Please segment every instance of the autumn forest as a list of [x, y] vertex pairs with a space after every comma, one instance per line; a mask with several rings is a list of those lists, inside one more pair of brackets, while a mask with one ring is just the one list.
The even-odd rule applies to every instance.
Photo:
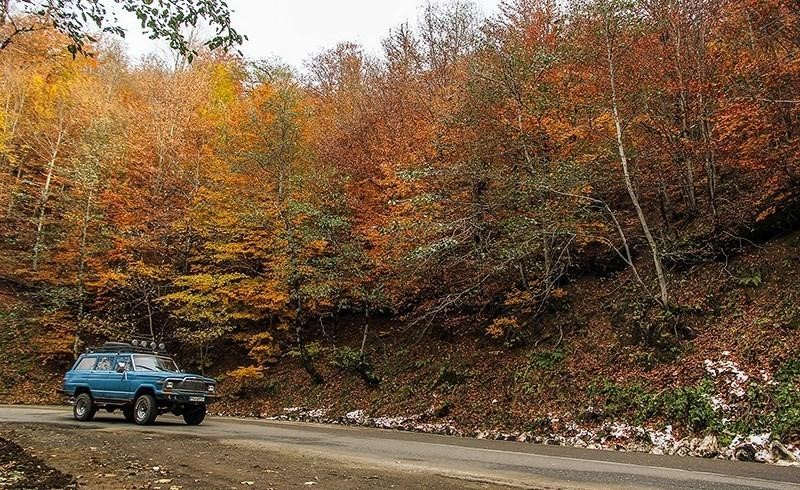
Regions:
[[321, 341], [338, 325], [350, 330], [355, 369], [373, 382], [365, 351], [391, 328], [411, 347], [432, 338], [475, 338], [492, 350], [561, 345], [576, 327], [552, 318], [572, 305], [592, 300], [576, 296], [570, 285], [584, 281], [623, 293], [636, 312], [623, 321], [630, 342], [659, 355], [698, 334], [691, 317], [710, 304], [687, 298], [685, 276], [697, 264], [724, 262], [740, 250], [795, 231], [800, 219], [800, 6], [791, 0], [507, 0], [497, 14], [484, 19], [471, 3], [458, 1], [424, 7], [417, 22], [386, 31], [382, 53], [368, 53], [356, 44], [339, 44], [312, 57], [300, 70], [273, 60], [248, 60], [231, 50], [198, 48], [196, 55], [131, 62], [114, 37], [105, 37], [70, 53], [64, 33], [43, 28], [17, 36], [0, 51], [0, 282], [6, 295], [23, 295], [41, 307], [39, 345], [43, 358], [65, 360], [96, 341], [152, 337], [181, 352], [186, 365], [211, 369], [227, 348], [246, 353], [236, 364], [243, 369], [261, 369], [288, 360], [301, 363], [309, 381], [325, 382], [315, 359]]

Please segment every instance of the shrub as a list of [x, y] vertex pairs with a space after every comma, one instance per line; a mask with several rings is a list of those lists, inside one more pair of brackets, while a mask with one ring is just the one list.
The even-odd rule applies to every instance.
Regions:
[[362, 358], [361, 353], [357, 350], [346, 346], [338, 349], [334, 352], [333, 365], [339, 369], [345, 371], [355, 371], [358, 365], [362, 362]]
[[566, 353], [562, 350], [554, 350], [538, 351], [530, 354], [529, 359], [529, 363], [534, 369], [551, 370], [557, 366], [562, 360], [566, 358]]
[[367, 357], [357, 350], [346, 346], [338, 349], [334, 352], [334, 357], [332, 363], [335, 367], [343, 371], [357, 374], [363, 379], [365, 383], [371, 386], [377, 386], [380, 382], [380, 378], [375, 375], [371, 364]]
[[247, 398], [257, 394], [274, 395], [277, 391], [277, 387], [275, 383], [267, 379], [262, 368], [255, 366], [250, 366], [246, 367], [241, 367], [227, 373], [224, 382], [228, 395], [235, 399], [240, 398]]
[[434, 387], [443, 386], [455, 387], [456, 386], [464, 383], [469, 377], [467, 373], [463, 373], [451, 368], [447, 365], [442, 365], [439, 370], [436, 381], [434, 383]]
[[[319, 342], [312, 342], [305, 345], [305, 349], [309, 360], [313, 361], [320, 357], [324, 349]], [[287, 355], [297, 358], [301, 358], [301, 351], [297, 346], [287, 352]]]
[[658, 357], [653, 352], [647, 351], [636, 352], [631, 356], [631, 360], [644, 369], [648, 371], [652, 370], [656, 365], [658, 361]]
[[414, 368], [418, 370], [428, 367], [431, 363], [431, 360], [428, 358], [417, 359], [413, 364]]
[[675, 348], [679, 346], [681, 341], [692, 336], [691, 330], [686, 323], [690, 316], [697, 312], [687, 308], [673, 307], [667, 310], [654, 302], [641, 298], [635, 298], [615, 304], [612, 314], [612, 324], [620, 334], [621, 340], [626, 343], [651, 348], [657, 360], [669, 360]]
[[800, 434], [800, 357], [785, 363], [775, 376], [777, 383], [773, 388], [771, 393], [774, 406], [774, 413], [771, 428], [775, 433], [784, 436], [795, 434]]
[[773, 393], [775, 408], [774, 420], [771, 429], [777, 434], [784, 436], [795, 434], [800, 434], [800, 390], [796, 385], [788, 383], [780, 383], [775, 389]]
[[410, 399], [414, 396], [415, 392], [415, 387], [412, 385], [406, 385], [399, 388], [396, 392], [396, 397], [399, 401], [403, 402]]
[[641, 385], [637, 383], [627, 386], [621, 386], [607, 379], [600, 387], [594, 386], [590, 388], [590, 395], [600, 395], [604, 397], [602, 407], [605, 414], [612, 416], [619, 416], [628, 413], [632, 414], [638, 424], [658, 414], [660, 410], [659, 398], [648, 391]]
[[582, 417], [596, 418], [604, 416], [617, 417], [630, 416], [637, 424], [656, 417], [663, 417], [666, 421], [687, 427], [696, 432], [711, 431], [721, 434], [743, 434], [755, 431], [770, 431], [777, 436], [784, 437], [800, 434], [800, 358], [786, 363], [775, 375], [775, 382], [767, 384], [752, 383], [748, 388], [746, 399], [729, 420], [722, 419], [722, 413], [716, 410], [712, 402], [713, 384], [708, 378], [695, 385], [676, 388], [655, 394], [638, 383], [623, 386], [608, 380], [590, 386], [588, 394], [601, 412], [591, 411]]
[[259, 332], [257, 333], [244, 335], [243, 338], [248, 349], [248, 356], [252, 359], [259, 365], [273, 364], [277, 361], [281, 354], [281, 348], [269, 332]]
[[791, 383], [796, 381], [800, 381], [800, 358], [785, 362], [783, 366], [776, 372], [775, 379], [781, 383]]
[[748, 271], [744, 272], [739, 276], [737, 281], [740, 286], [749, 287], [756, 287], [760, 286], [763, 282], [761, 272], [757, 270], [753, 271]]
[[711, 402], [709, 382], [705, 381], [695, 386], [689, 387], [680, 387], [663, 395], [664, 411], [671, 419], [681, 423], [697, 431], [714, 428], [718, 425], [717, 415]]
[[663, 417], [672, 422], [689, 427], [695, 431], [721, 428], [718, 417], [711, 402], [711, 385], [707, 380], [694, 386], [682, 387], [661, 393], [654, 393], [637, 382], [626, 387], [607, 380], [599, 386], [593, 385], [589, 391], [590, 396], [600, 396], [604, 399], [599, 404], [605, 414], [614, 417], [630, 414], [638, 424], [655, 417]]
[[502, 316], [494, 319], [492, 323], [486, 328], [485, 332], [486, 336], [494, 340], [499, 340], [504, 339], [505, 346], [512, 347], [522, 343], [522, 328], [514, 316]]

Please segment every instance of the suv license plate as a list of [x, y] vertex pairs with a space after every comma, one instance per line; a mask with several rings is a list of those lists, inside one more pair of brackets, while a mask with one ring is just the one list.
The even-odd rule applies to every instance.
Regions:
[[203, 396], [190, 396], [189, 399], [189, 401], [194, 402], [204, 402], [204, 400], [205, 400]]

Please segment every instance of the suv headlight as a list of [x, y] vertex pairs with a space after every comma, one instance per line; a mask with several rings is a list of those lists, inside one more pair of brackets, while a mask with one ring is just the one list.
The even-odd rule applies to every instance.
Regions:
[[215, 385], [211, 384], [209, 384], [207, 388], [207, 391], [210, 393], [215, 393]]
[[164, 385], [164, 389], [167, 390], [172, 390], [174, 386], [174, 382], [172, 381], [166, 381]]

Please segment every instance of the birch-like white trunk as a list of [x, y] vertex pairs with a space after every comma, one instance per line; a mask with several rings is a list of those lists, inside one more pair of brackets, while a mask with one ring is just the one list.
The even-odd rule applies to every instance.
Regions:
[[64, 130], [60, 128], [55, 142], [52, 146], [52, 151], [47, 166], [45, 182], [43, 186], [38, 205], [38, 215], [36, 219], [36, 228], [35, 241], [33, 251], [32, 267], [35, 272], [38, 271], [39, 260], [41, 251], [43, 246], [43, 231], [45, 219], [47, 203], [49, 199], [56, 162], [64, 134]]
[[669, 296], [665, 277], [657, 245], [653, 237], [642, 209], [630, 176], [629, 168], [623, 138], [623, 131], [618, 106], [615, 67], [610, 28], [606, 19], [606, 36], [607, 59], [609, 71], [609, 79], [611, 91], [611, 98], [612, 114], [615, 125], [617, 146], [624, 177], [625, 184], [651, 252], [660, 291], [660, 302], [665, 309], [669, 306]]

